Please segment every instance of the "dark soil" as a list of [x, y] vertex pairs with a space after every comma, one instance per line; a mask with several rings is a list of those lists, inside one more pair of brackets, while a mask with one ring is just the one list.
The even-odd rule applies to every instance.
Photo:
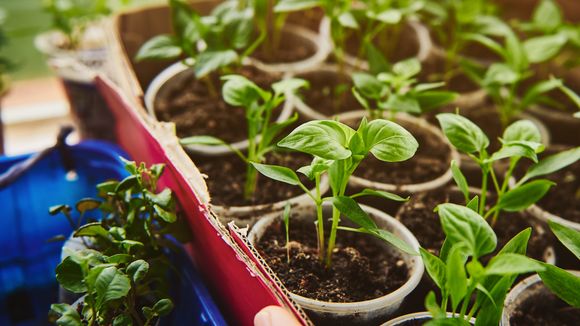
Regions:
[[324, 11], [320, 8], [315, 8], [308, 10], [304, 11], [292, 12], [287, 15], [286, 23], [289, 23], [302, 26], [307, 28], [313, 31], [318, 33], [319, 31], [321, 21], [324, 16]]
[[[438, 204], [450, 202], [460, 204], [464, 204], [463, 196], [459, 192], [453, 191], [448, 189], [429, 192], [416, 195], [412, 198], [410, 202], [403, 206], [397, 217], [415, 236], [418, 240], [422, 247], [437, 255], [442, 245], [445, 238], [438, 215], [433, 210]], [[543, 260], [543, 254], [546, 247], [554, 244], [554, 239], [546, 226], [536, 222], [533, 217], [526, 214], [508, 213], [503, 212], [498, 219], [494, 229], [498, 238], [498, 243], [496, 251], [500, 249], [514, 236], [528, 227], [533, 226], [532, 234], [529, 241], [527, 254], [532, 257], [539, 260]], [[489, 257], [483, 257], [482, 261], [488, 261]]]
[[550, 190], [545, 197], [540, 200], [538, 204], [539, 206], [555, 215], [580, 224], [580, 162], [577, 162], [565, 169], [548, 176], [548, 178], [558, 184]]
[[566, 326], [575, 326], [580, 325], [580, 308], [576, 308], [572, 307], [561, 300], [544, 287], [542, 283], [538, 283], [537, 287], [532, 285], [531, 289], [539, 289], [536, 295], [532, 296], [522, 303], [522, 304], [512, 315], [510, 319], [510, 325], [517, 326], [529, 325], [540, 326], [549, 326], [553, 325]]
[[265, 63], [291, 63], [300, 61], [308, 58], [312, 56], [316, 53], [316, 49], [313, 45], [299, 37], [286, 31], [282, 30], [279, 36], [280, 37], [278, 41], [272, 40], [268, 40], [261, 44], [251, 56]]
[[[201, 173], [208, 175], [206, 182], [211, 198], [213, 204], [223, 206], [240, 206], [266, 204], [278, 202], [302, 194], [302, 190], [299, 187], [285, 184], [265, 177], [258, 174], [258, 181], [253, 200], [245, 200], [243, 194], [246, 175], [246, 166], [237, 156], [231, 155], [232, 156], [210, 157], [195, 156], [191, 158], [199, 169]], [[296, 153], [279, 152], [269, 154], [266, 159], [266, 164], [274, 164], [288, 167], [294, 170], [300, 167], [310, 164], [311, 160], [309, 157], [303, 154]], [[301, 181], [308, 186], [313, 186], [311, 182], [305, 178]]]
[[324, 115], [330, 117], [344, 112], [364, 109], [352, 94], [351, 90], [353, 86], [352, 80], [349, 76], [325, 71], [319, 71], [300, 75], [299, 77], [307, 80], [310, 84], [309, 89], [302, 92], [304, 95], [304, 101], [308, 106]]
[[429, 132], [414, 125], [408, 124], [401, 121], [396, 121], [408, 130], [417, 140], [419, 144], [419, 148], [416, 154], [410, 159], [406, 161], [397, 163], [390, 163], [382, 162], [370, 155], [360, 164], [355, 174], [356, 176], [371, 180], [378, 182], [401, 185], [406, 184], [413, 184], [425, 182], [432, 180], [444, 174], [449, 167], [450, 161], [450, 150], [448, 146], [435, 137]]
[[[165, 98], [157, 98], [154, 103], [156, 116], [160, 121], [175, 122], [177, 135], [180, 138], [197, 135], [211, 135], [229, 142], [240, 141], [247, 138], [247, 127], [245, 121], [245, 112], [243, 108], [228, 106], [220, 95], [221, 85], [220, 77], [216, 72], [208, 76], [217, 94], [213, 97], [208, 88], [208, 83], [197, 79], [192, 75], [183, 85], [171, 85], [172, 89]], [[243, 75], [257, 84], [261, 87], [268, 89], [273, 82], [277, 80], [277, 77], [248, 66], [244, 66], [237, 69], [234, 73]]]
[[[389, 62], [396, 62], [416, 56], [419, 50], [419, 42], [416, 34], [413, 28], [408, 25], [402, 25], [400, 31], [396, 31], [388, 28], [376, 36], [373, 40], [373, 45], [382, 52]], [[345, 44], [345, 50], [350, 56], [358, 57], [362, 60], [366, 60], [366, 53], [359, 57], [359, 51], [362, 40], [362, 36], [360, 31], [364, 31], [366, 28], [365, 24], [361, 24], [360, 29], [350, 34], [347, 38]]]
[[[422, 69], [418, 79], [422, 82], [439, 82], [444, 80], [445, 66], [445, 61], [441, 58], [439, 58], [432, 56], [422, 63]], [[449, 80], [445, 81], [445, 85], [441, 88], [462, 94], [469, 93], [480, 89], [479, 85], [463, 74], [454, 74]]]
[[297, 219], [291, 219], [290, 238], [292, 246], [290, 264], [287, 263], [287, 255], [283, 223], [277, 222], [267, 229], [257, 246], [260, 253], [266, 260], [268, 264], [289, 290], [296, 294], [317, 300], [333, 302], [352, 302], [368, 300], [380, 297], [392, 292], [403, 285], [408, 280], [408, 270], [402, 258], [386, 251], [384, 244], [369, 236], [348, 232], [339, 232], [336, 249], [333, 258], [332, 268], [328, 269], [319, 261], [317, 251], [316, 234], [312, 223], [303, 222]]

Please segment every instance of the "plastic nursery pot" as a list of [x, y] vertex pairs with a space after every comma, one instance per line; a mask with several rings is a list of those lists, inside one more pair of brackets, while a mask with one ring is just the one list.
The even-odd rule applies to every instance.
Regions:
[[[423, 119], [419, 118], [403, 113], [396, 113], [394, 121], [405, 126], [411, 127], [423, 130], [428, 134], [430, 139], [435, 139], [443, 144], [448, 148], [449, 154], [446, 159], [445, 172], [439, 175], [434, 176], [433, 179], [421, 183], [407, 184], [384, 183], [355, 176], [351, 176], [350, 183], [354, 187], [368, 188], [386, 191], [393, 191], [407, 193], [413, 193], [431, 190], [441, 187], [449, 182], [452, 178], [452, 173], [450, 167], [452, 159], [459, 163], [459, 154], [449, 143], [441, 131]], [[362, 118], [367, 115], [367, 111], [353, 111], [339, 115], [337, 119], [345, 123], [354, 122], [358, 123]], [[385, 168], [388, 168], [389, 163], [385, 163]], [[418, 147], [421, 148], [421, 142]]]
[[[532, 304], [534, 300], [538, 300], [537, 307], [542, 307], [537, 311], [544, 311], [553, 313], [543, 317], [551, 318], [549, 320], [550, 323], [559, 324], [557, 319], [562, 318], [561, 312], [556, 311], [557, 308], [563, 309], [570, 306], [563, 302], [559, 303], [564, 307], [553, 307], [560, 301], [543, 283], [539, 275], [536, 274], [528, 277], [519, 283], [508, 293], [504, 302], [504, 307], [500, 326], [516, 326], [525, 324], [530, 325], [527, 322], [519, 323], [516, 315], [525, 315], [530, 318], [531, 312], [526, 310], [526, 305]], [[576, 275], [580, 277], [580, 271], [569, 271]], [[574, 312], [568, 312], [569, 315]]]
[[311, 69], [319, 65], [325, 61], [329, 55], [332, 49], [331, 45], [329, 41], [330, 25], [329, 20], [321, 20], [318, 34], [317, 33], [305, 27], [294, 24], [286, 24], [281, 31], [281, 38], [280, 43], [285, 45], [281, 51], [303, 48], [313, 54], [301, 60], [290, 62], [278, 61], [274, 58], [274, 62], [270, 62], [263, 59], [259, 59], [254, 56], [247, 58], [248, 63], [255, 66], [259, 69], [271, 73], [295, 73]]
[[[394, 314], [401, 305], [406, 297], [413, 291], [420, 281], [424, 271], [424, 266], [420, 256], [412, 256], [401, 252], [385, 243], [381, 243], [385, 249], [399, 254], [406, 264], [408, 269], [408, 280], [398, 289], [384, 296], [365, 301], [342, 303], [321, 301], [290, 293], [290, 297], [302, 307], [312, 318], [326, 323], [335, 322], [339, 324], [378, 324]], [[413, 234], [401, 223], [389, 215], [371, 207], [360, 205], [365, 210], [378, 226], [391, 232], [418, 251], [419, 244]], [[281, 213], [270, 213], [261, 217], [251, 229], [247, 239], [255, 246], [257, 245], [267, 229], [281, 217]], [[301, 205], [292, 209], [292, 219], [303, 219], [309, 216], [315, 220], [315, 207], [311, 202], [306, 205]], [[329, 216], [332, 207], [330, 203], [325, 203], [323, 207], [324, 214]]]
[[[412, 20], [407, 22], [402, 31], [408, 33], [408, 35], [401, 34], [399, 42], [414, 42], [413, 47], [416, 48], [416, 52], [404, 58], [386, 58], [392, 61], [397, 61], [409, 58], [414, 57], [421, 61], [424, 61], [428, 58], [431, 51], [432, 41], [427, 28], [422, 23]], [[344, 62], [352, 67], [362, 70], [369, 70], [369, 64], [367, 60], [356, 57], [356, 56], [345, 51], [344, 58]], [[326, 16], [324, 19], [329, 20]], [[381, 37], [380, 33], [378, 37]]]
[[[156, 115], [155, 104], [159, 98], [171, 98], [171, 95], [180, 90], [181, 86], [195, 79], [194, 70], [190, 67], [180, 61], [169, 66], [158, 75], [154, 79], [149, 86], [144, 97], [145, 105], [149, 114], [153, 117], [158, 120]], [[201, 155], [212, 156], [228, 154], [232, 153], [230, 148], [224, 145], [218, 146], [192, 145], [183, 146], [190, 152]], [[283, 106], [276, 121], [282, 121], [288, 119], [292, 113], [292, 106], [290, 101], [286, 101]], [[247, 149], [249, 143], [247, 139], [233, 142], [231, 146], [238, 150], [243, 150]]]
[[[432, 319], [430, 312], [418, 312], [414, 313], [408, 314], [395, 318], [381, 325], [384, 326], [401, 326], [410, 325], [408, 326], [417, 325], [421, 325], [427, 322]], [[475, 325], [475, 318], [471, 318], [469, 322], [471, 325]], [[454, 315], [451, 313], [447, 313], [448, 318]]]

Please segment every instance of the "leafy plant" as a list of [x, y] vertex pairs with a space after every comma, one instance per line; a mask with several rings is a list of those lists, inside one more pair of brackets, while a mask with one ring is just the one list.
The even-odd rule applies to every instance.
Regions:
[[[580, 108], [580, 97], [572, 90], [564, 85], [560, 79], [551, 78], [547, 80], [536, 82], [528, 88], [523, 82], [535, 75], [530, 65], [544, 62], [553, 56], [554, 47], [550, 39], [531, 39], [521, 42], [513, 30], [506, 25], [502, 25], [497, 32], [505, 37], [505, 45], [489, 37], [481, 35], [474, 40], [484, 45], [499, 55], [502, 61], [491, 64], [487, 69], [473, 64], [464, 66], [469, 76], [484, 89], [499, 109], [502, 126], [506, 127], [516, 114], [525, 110], [535, 103], [547, 103], [559, 106], [544, 95], [548, 92], [554, 90], [559, 90], [567, 96]], [[517, 95], [521, 94], [521, 98]]]
[[[426, 297], [425, 304], [433, 319], [426, 325], [468, 325], [472, 317], [476, 317], [475, 325], [497, 325], [501, 317], [504, 301], [508, 291], [518, 275], [533, 272], [542, 272], [546, 269], [543, 264], [525, 256], [531, 228], [526, 229], [515, 236], [498, 252], [494, 255], [485, 267], [479, 260], [483, 256], [491, 253], [497, 248], [497, 237], [483, 217], [470, 208], [450, 203], [437, 205], [437, 209], [446, 237], [438, 257], [420, 247], [420, 252], [428, 274], [440, 290], [441, 304], [438, 303], [434, 292], [430, 292]], [[452, 317], [447, 316], [448, 311], [452, 311]]]
[[120, 2], [126, 6], [131, 0], [110, 1], [112, 0], [43, 0], [45, 10], [52, 15], [53, 22], [53, 26], [64, 34], [69, 42], [67, 46], [71, 49], [76, 49], [88, 26], [98, 20], [109, 15], [115, 6]]
[[272, 112], [284, 102], [287, 94], [294, 93], [299, 89], [307, 86], [307, 82], [300, 79], [285, 79], [271, 85], [273, 92], [264, 90], [243, 76], [235, 75], [229, 75], [222, 78], [225, 82], [222, 91], [223, 99], [229, 104], [236, 107], [243, 107], [246, 111], [246, 121], [248, 128], [248, 139], [249, 143], [247, 153], [243, 153], [218, 138], [209, 136], [194, 136], [185, 138], [180, 141], [182, 145], [226, 145], [247, 164], [246, 180], [244, 190], [244, 197], [249, 200], [253, 198], [257, 180], [257, 172], [250, 163], [259, 163], [264, 161], [266, 154], [275, 149], [274, 142], [279, 134], [288, 126], [297, 120], [297, 114], [284, 121], [272, 122]]
[[[537, 154], [544, 150], [539, 130], [531, 121], [525, 120], [516, 121], [506, 128], [501, 139], [502, 147], [494, 153], [488, 153], [489, 139], [481, 129], [468, 119], [457, 114], [444, 113], [436, 116], [445, 135], [453, 146], [470, 157], [480, 168], [482, 173], [481, 196], [476, 211], [487, 219], [492, 217], [491, 224], [494, 225], [501, 211], [514, 212], [521, 211], [540, 200], [555, 183], [546, 179], [534, 179], [552, 173], [572, 164], [580, 159], [580, 146], [539, 160]], [[470, 202], [468, 186], [466, 179], [456, 165], [452, 162], [452, 170], [454, 179], [464, 195], [466, 202]], [[526, 171], [524, 175], [510, 189], [508, 186], [515, 170], [522, 158], [526, 158], [534, 162]], [[504, 159], [509, 159], [509, 165], [502, 182], [496, 174], [495, 164]], [[492, 186], [495, 191], [496, 201], [491, 208], [486, 207], [486, 200], [490, 179]]]
[[4, 9], [0, 7], [0, 97], [2, 97], [9, 88], [9, 82], [8, 73], [14, 70], [16, 67], [15, 63], [9, 58], [5, 56], [2, 52], [8, 44], [8, 38], [6, 34], [3, 26], [6, 18], [6, 13]]
[[[315, 182], [316, 187], [314, 192], [308, 190], [300, 180], [295, 172], [288, 168], [274, 165], [252, 164], [260, 173], [272, 179], [299, 187], [312, 199], [316, 207], [317, 217], [317, 233], [319, 258], [330, 267], [338, 229], [369, 234], [384, 240], [404, 251], [414, 253], [413, 249], [391, 233], [378, 227], [372, 219], [360, 208], [355, 199], [362, 196], [376, 196], [391, 200], [402, 201], [408, 200], [392, 193], [367, 189], [350, 196], [344, 196], [350, 178], [360, 163], [370, 154], [385, 162], [399, 162], [412, 158], [418, 147], [418, 143], [410, 133], [394, 122], [378, 119], [368, 122], [364, 117], [357, 130], [337, 121], [325, 120], [306, 122], [295, 129], [287, 136], [278, 142], [278, 146], [308, 154], [313, 156], [312, 164], [296, 170]], [[325, 201], [333, 203], [330, 237], [325, 238], [323, 207]], [[320, 188], [321, 178], [324, 173], [328, 174], [332, 196], [323, 197]], [[341, 212], [360, 228], [339, 226]]]
[[393, 119], [396, 112], [405, 112], [415, 114], [419, 114], [441, 106], [450, 102], [456, 98], [456, 94], [454, 92], [434, 90], [444, 85], [444, 83], [417, 83], [416, 76], [421, 72], [421, 65], [418, 59], [412, 58], [397, 63], [393, 66], [391, 71], [378, 73], [376, 76], [366, 73], [354, 73], [353, 78], [354, 84], [353, 93], [357, 99], [367, 111], [372, 119], [383, 116], [383, 111], [387, 111], [391, 112]]
[[[152, 165], [149, 169], [143, 164], [137, 165], [133, 162], [126, 162], [126, 169], [132, 174], [121, 181], [108, 181], [98, 185], [100, 199], [85, 198], [76, 203], [76, 210], [81, 214], [76, 223], [72, 215], [72, 208], [66, 205], [59, 205], [50, 208], [50, 214], [55, 215], [61, 213], [66, 216], [74, 230], [73, 237], [81, 239], [87, 248], [79, 250], [64, 249], [68, 255], [56, 268], [56, 277], [61, 286], [69, 291], [83, 295], [83, 304], [78, 309], [67, 304], [53, 304], [50, 311], [57, 316], [56, 323], [60, 325], [132, 325], [150, 325], [156, 318], [167, 314], [172, 310], [173, 304], [168, 293], [168, 272], [172, 268], [167, 256], [169, 249], [175, 248], [175, 243], [168, 237], [175, 237], [185, 242], [189, 238], [188, 229], [176, 215], [175, 204], [170, 188], [158, 192], [157, 183], [164, 169], [162, 164]], [[102, 216], [99, 220], [95, 214], [96, 209]]]

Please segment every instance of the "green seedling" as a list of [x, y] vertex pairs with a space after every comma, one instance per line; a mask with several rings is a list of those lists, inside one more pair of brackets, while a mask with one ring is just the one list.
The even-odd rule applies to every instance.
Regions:
[[290, 226], [290, 222], [291, 206], [289, 202], [287, 202], [284, 209], [283, 216], [283, 220], [285, 228], [286, 243], [287, 255], [287, 261], [289, 264], [290, 260], [290, 238], [289, 234]]
[[[331, 263], [338, 230], [366, 233], [381, 239], [408, 253], [414, 253], [413, 248], [389, 232], [378, 227], [354, 200], [362, 196], [376, 196], [390, 200], [403, 201], [407, 199], [388, 192], [366, 189], [359, 193], [349, 196], [344, 196], [350, 178], [360, 163], [370, 154], [384, 162], [398, 162], [410, 159], [415, 153], [419, 145], [410, 133], [394, 122], [378, 119], [368, 122], [364, 117], [357, 130], [336, 121], [324, 120], [307, 122], [296, 128], [287, 136], [278, 142], [278, 146], [311, 155], [313, 159], [311, 165], [296, 170], [315, 182], [315, 191], [309, 191], [293, 170], [280, 166], [260, 164], [252, 164], [260, 173], [275, 180], [300, 187], [313, 201], [316, 207], [317, 216], [316, 220], [319, 258], [329, 267]], [[333, 203], [330, 235], [327, 240], [325, 236], [323, 210], [324, 201]], [[320, 188], [322, 174], [328, 174], [332, 196], [323, 197]], [[351, 228], [339, 225], [341, 213], [355, 223], [360, 228]]]
[[[512, 212], [522, 211], [538, 201], [545, 195], [554, 184], [551, 180], [535, 178], [547, 175], [569, 166], [580, 159], [580, 146], [539, 160], [537, 154], [544, 150], [539, 130], [531, 121], [525, 120], [516, 121], [506, 128], [500, 140], [502, 145], [500, 149], [493, 153], [488, 153], [489, 139], [481, 129], [468, 119], [457, 114], [444, 113], [436, 116], [445, 135], [453, 146], [470, 157], [480, 168], [482, 173], [481, 196], [478, 207], [474, 210], [486, 218], [491, 218], [491, 224], [494, 225], [501, 211]], [[452, 166], [453, 177], [464, 195], [466, 202], [470, 202], [469, 197], [469, 191], [466, 179], [453, 161]], [[512, 188], [508, 187], [514, 171], [523, 158], [528, 159], [534, 162], [526, 171], [523, 177], [516, 181]], [[509, 166], [501, 182], [494, 166], [501, 160], [509, 160]], [[496, 203], [491, 207], [486, 207], [486, 199], [489, 188], [490, 179], [496, 197]]]
[[76, 224], [71, 216], [72, 208], [66, 205], [60, 205], [50, 208], [51, 215], [63, 213], [69, 220], [74, 230], [73, 237], [82, 238], [87, 248], [78, 251], [68, 250], [68, 256], [56, 267], [56, 277], [59, 283], [64, 289], [84, 296], [82, 308], [77, 309], [67, 304], [52, 304], [51, 313], [57, 325], [152, 325], [158, 317], [168, 314], [174, 306], [169, 296], [169, 286], [167, 271], [171, 270], [171, 265], [166, 255], [166, 250], [175, 248], [175, 244], [167, 237], [173, 237], [184, 242], [189, 239], [188, 228], [176, 214], [174, 197], [170, 189], [158, 190], [157, 183], [164, 169], [164, 165], [158, 164], [148, 168], [143, 164], [138, 165], [133, 162], [126, 162], [126, 169], [132, 174], [121, 181], [108, 181], [98, 185], [99, 199], [83, 199], [77, 203], [76, 208], [81, 216]]
[[182, 145], [203, 145], [216, 146], [223, 145], [227, 146], [247, 164], [247, 170], [244, 191], [244, 197], [249, 200], [253, 198], [257, 180], [257, 172], [251, 163], [260, 163], [264, 161], [266, 154], [276, 149], [274, 142], [277, 136], [288, 126], [297, 120], [297, 114], [284, 121], [274, 122], [272, 117], [274, 110], [284, 102], [287, 94], [294, 93], [308, 85], [306, 81], [299, 79], [286, 79], [273, 84], [272, 91], [267, 91], [261, 88], [243, 76], [235, 75], [229, 75], [222, 78], [225, 82], [223, 86], [222, 93], [225, 102], [232, 106], [245, 108], [246, 112], [246, 121], [248, 128], [248, 139], [249, 143], [247, 153], [243, 153], [218, 138], [209, 136], [198, 136], [188, 137], [180, 140]]
[[376, 76], [368, 73], [354, 73], [353, 78], [354, 84], [353, 93], [359, 102], [367, 111], [372, 120], [383, 116], [383, 111], [387, 111], [391, 113], [392, 120], [397, 112], [404, 112], [412, 114], [420, 114], [442, 106], [452, 101], [456, 98], [457, 94], [452, 92], [437, 90], [436, 89], [444, 85], [444, 83], [417, 83], [416, 76], [421, 72], [421, 65], [418, 59], [412, 58], [397, 63], [387, 72], [378, 73]]
[[[497, 246], [497, 237], [484, 218], [470, 208], [448, 203], [436, 207], [446, 237], [438, 257], [420, 247], [420, 252], [427, 272], [440, 291], [441, 303], [438, 303], [433, 290], [426, 297], [425, 304], [433, 318], [425, 325], [470, 325], [471, 317], [476, 317], [475, 325], [498, 325], [500, 320], [506, 295], [518, 275], [533, 272], [542, 272], [546, 270], [543, 264], [525, 256], [532, 228], [526, 229], [514, 237], [490, 259], [486, 267], [480, 262], [480, 258], [493, 252]], [[447, 312], [451, 312], [452, 316], [448, 317]]]

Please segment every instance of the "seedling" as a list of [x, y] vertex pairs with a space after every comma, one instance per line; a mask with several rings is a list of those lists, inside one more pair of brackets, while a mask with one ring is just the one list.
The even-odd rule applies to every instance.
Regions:
[[[511, 122], [514, 116], [535, 104], [540, 103], [556, 104], [543, 95], [553, 90], [559, 90], [572, 100], [580, 109], [580, 97], [573, 91], [564, 85], [562, 81], [554, 78], [537, 82], [530, 87], [523, 88], [523, 82], [535, 74], [530, 65], [544, 62], [552, 57], [554, 48], [549, 39], [540, 38], [532, 39], [521, 42], [513, 30], [506, 25], [502, 25], [498, 30], [505, 38], [505, 45], [491, 38], [484, 36], [480, 36], [474, 40], [484, 45], [499, 55], [503, 61], [493, 63], [487, 68], [483, 68], [476, 65], [464, 65], [468, 75], [484, 89], [499, 109], [501, 123], [504, 129]], [[517, 96], [521, 93], [521, 99]]]
[[[174, 308], [168, 293], [167, 271], [172, 268], [165, 254], [176, 245], [167, 237], [174, 237], [186, 242], [189, 237], [188, 229], [176, 215], [174, 199], [170, 189], [157, 190], [157, 182], [165, 166], [159, 164], [146, 168], [144, 164], [137, 165], [133, 162], [126, 162], [126, 169], [132, 174], [121, 181], [108, 181], [98, 185], [100, 199], [83, 199], [77, 203], [76, 209], [81, 215], [78, 222], [74, 222], [70, 214], [72, 210], [69, 206], [59, 205], [49, 209], [52, 216], [62, 212], [69, 220], [74, 230], [73, 237], [82, 239], [87, 248], [78, 251], [68, 250], [68, 256], [56, 267], [56, 277], [61, 286], [67, 290], [84, 296], [82, 308], [77, 309], [67, 304], [54, 304], [50, 307], [58, 325], [150, 325], [158, 317], [168, 314]], [[100, 212], [101, 218], [87, 216], [96, 210]]]
[[272, 122], [273, 111], [284, 102], [287, 94], [294, 93], [301, 88], [307, 87], [306, 81], [299, 79], [286, 79], [273, 84], [271, 92], [264, 90], [243, 76], [235, 75], [229, 75], [222, 78], [225, 82], [222, 91], [224, 100], [230, 105], [244, 108], [246, 112], [246, 122], [248, 126], [248, 139], [249, 143], [246, 155], [217, 137], [207, 136], [193, 136], [179, 140], [182, 145], [207, 145], [212, 146], [223, 145], [227, 146], [247, 164], [246, 180], [244, 190], [244, 197], [249, 200], [253, 198], [257, 180], [257, 172], [251, 163], [259, 163], [264, 161], [266, 154], [274, 150], [276, 137], [288, 126], [297, 120], [297, 114], [284, 121]]
[[287, 257], [287, 261], [289, 264], [290, 260], [290, 239], [289, 235], [290, 221], [291, 206], [289, 202], [287, 202], [284, 209], [283, 216], [283, 220], [285, 228], [286, 241]]
[[383, 72], [379, 73], [375, 76], [367, 73], [357, 73], [353, 74], [354, 87], [352, 91], [359, 102], [367, 111], [372, 120], [383, 116], [383, 111], [387, 111], [391, 113], [391, 119], [394, 119], [394, 115], [398, 112], [404, 112], [414, 114], [420, 114], [425, 112], [442, 106], [450, 102], [456, 98], [457, 94], [453, 92], [434, 90], [444, 85], [444, 83], [417, 83], [416, 76], [421, 72], [421, 65], [418, 59], [412, 58], [396, 63], [389, 72]]
[[[506, 128], [501, 139], [502, 147], [494, 153], [488, 153], [489, 139], [479, 127], [469, 120], [457, 114], [444, 113], [436, 116], [445, 135], [453, 146], [470, 157], [480, 168], [482, 173], [481, 196], [478, 207], [476, 211], [487, 219], [491, 217], [491, 224], [495, 225], [498, 216], [501, 211], [516, 212], [523, 210], [540, 200], [555, 183], [546, 179], [532, 179], [550, 174], [572, 164], [580, 159], [580, 147], [572, 149], [547, 157], [540, 161], [536, 155], [544, 150], [539, 130], [531, 121], [525, 120], [516, 121]], [[466, 179], [453, 161], [452, 170], [454, 179], [464, 195], [466, 202], [469, 202], [469, 191]], [[519, 178], [511, 189], [508, 186], [515, 170], [522, 158], [526, 158], [534, 162], [526, 171], [523, 177]], [[496, 173], [495, 165], [499, 160], [509, 159], [509, 166], [501, 182]], [[486, 208], [486, 200], [490, 178], [497, 199], [495, 204], [490, 208]]]
[[[480, 257], [494, 252], [497, 246], [497, 237], [484, 218], [470, 208], [449, 203], [437, 205], [437, 209], [446, 237], [438, 257], [420, 247], [420, 252], [428, 274], [440, 290], [441, 304], [437, 302], [435, 294], [432, 290], [426, 297], [425, 304], [433, 319], [426, 325], [468, 325], [472, 317], [476, 317], [475, 325], [498, 325], [502, 312], [505, 296], [518, 275], [533, 272], [542, 272], [546, 270], [543, 264], [525, 256], [532, 228], [524, 230], [510, 240], [498, 253], [494, 255], [485, 267], [480, 261]], [[452, 317], [447, 316], [448, 311], [452, 312]]]
[[[316, 207], [317, 215], [318, 249], [320, 260], [325, 262], [327, 267], [331, 266], [332, 256], [336, 241], [337, 230], [341, 230], [365, 233], [379, 238], [408, 253], [414, 253], [414, 249], [389, 232], [378, 227], [354, 200], [362, 196], [376, 196], [391, 200], [402, 201], [408, 200], [392, 193], [367, 189], [350, 196], [344, 196], [350, 178], [360, 163], [370, 154], [385, 162], [400, 162], [411, 158], [419, 146], [414, 137], [402, 127], [393, 122], [379, 119], [368, 122], [364, 117], [356, 131], [348, 126], [336, 121], [324, 120], [307, 122], [298, 127], [279, 142], [278, 146], [314, 156], [311, 165], [296, 170], [315, 182], [316, 187], [314, 192], [308, 190], [300, 180], [295, 172], [288, 168], [274, 165], [252, 164], [260, 173], [272, 179], [299, 187], [312, 199]], [[323, 201], [332, 202], [332, 222], [328, 242], [325, 237], [323, 211]], [[324, 173], [328, 175], [333, 196], [323, 198], [320, 189], [321, 178]], [[351, 228], [339, 225], [341, 212], [360, 228]]]

